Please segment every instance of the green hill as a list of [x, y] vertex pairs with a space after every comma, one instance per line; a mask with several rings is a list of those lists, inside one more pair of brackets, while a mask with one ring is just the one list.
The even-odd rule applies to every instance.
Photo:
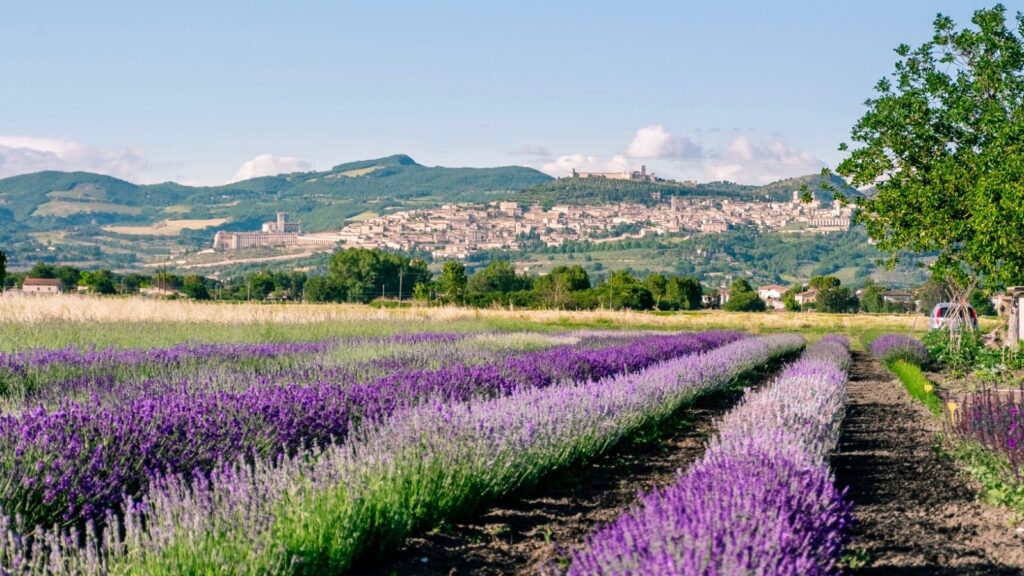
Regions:
[[328, 171], [289, 174], [251, 179], [221, 186], [194, 187], [171, 183], [139, 185], [103, 175], [78, 172], [40, 172], [0, 180], [0, 241], [14, 266], [41, 259], [71, 261], [86, 265], [97, 261], [111, 265], [131, 265], [136, 254], [145, 257], [201, 246], [209, 242], [213, 229], [254, 229], [281, 209], [313, 231], [341, 228], [347, 219], [362, 214], [438, 205], [447, 202], [481, 202], [501, 198], [552, 178], [534, 169], [515, 166], [491, 168], [424, 167], [405, 154], [388, 157], [338, 165]]
[[[651, 204], [658, 197], [680, 196], [786, 200], [803, 184], [817, 191], [822, 177], [816, 174], [756, 187], [724, 182], [689, 184], [670, 181], [643, 182], [597, 179], [554, 179], [532, 168], [513, 166], [490, 168], [424, 167], [405, 154], [387, 157], [340, 164], [326, 171], [285, 174], [251, 179], [220, 186], [194, 187], [170, 182], [152, 185], [140, 185], [107, 176], [81, 172], [42, 172], [0, 179], [0, 247], [6, 251], [12, 267], [25, 266], [39, 260], [63, 262], [84, 266], [135, 267], [139, 260], [165, 260], [171, 254], [208, 247], [214, 230], [253, 230], [282, 210], [310, 231], [337, 230], [352, 218], [367, 218], [394, 211], [433, 207], [449, 202], [478, 203], [495, 200], [513, 200], [526, 204], [633, 202]], [[832, 184], [852, 195], [858, 194], [839, 179]]]

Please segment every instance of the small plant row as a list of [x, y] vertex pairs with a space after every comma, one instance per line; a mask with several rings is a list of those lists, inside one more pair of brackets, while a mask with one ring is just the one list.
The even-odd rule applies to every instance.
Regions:
[[365, 384], [332, 380], [303, 385], [289, 384], [255, 386], [241, 391], [186, 391], [146, 395], [111, 405], [78, 403], [53, 411], [42, 408], [0, 418], [0, 506], [6, 513], [20, 515], [29, 524], [75, 523], [102, 517], [108, 509], [116, 508], [124, 496], [141, 496], [154, 477], [170, 474], [199, 475], [240, 457], [270, 458], [345, 440], [355, 426], [380, 421], [396, 411], [431, 398], [452, 401], [506, 395], [518, 389], [542, 388], [561, 381], [594, 380], [637, 370], [674, 357], [708, 350], [741, 337], [735, 332], [645, 336], [626, 344], [597, 349], [565, 347], [507, 356], [489, 365], [458, 365], [436, 370], [401, 371]]
[[517, 390], [505, 397], [459, 401], [436, 400], [401, 410], [381, 425], [360, 430], [344, 445], [329, 446], [319, 453], [235, 463], [191, 480], [176, 474], [154, 483], [140, 503], [128, 502], [119, 514], [108, 514], [104, 531], [88, 526], [84, 533], [55, 529], [8, 537], [0, 542], [0, 566], [14, 573], [95, 574], [206, 574], [342, 573], [353, 569], [354, 562], [394, 548], [410, 534], [471, 513], [494, 500], [535, 484], [556, 469], [601, 453], [634, 431], [664, 419], [700, 393], [725, 387], [767, 363], [800, 350], [805, 342], [798, 336], [776, 335], [739, 340], [704, 353], [674, 358], [646, 369], [596, 380]]
[[910, 396], [922, 404], [937, 416], [943, 416], [943, 400], [939, 396], [934, 386], [923, 373], [922, 368], [929, 366], [932, 362], [928, 348], [920, 341], [910, 336], [890, 333], [879, 336], [870, 342], [868, 347], [872, 354], [880, 360], [898, 377]]
[[835, 486], [828, 460], [837, 444], [845, 408], [846, 387], [850, 358], [847, 339], [831, 335], [810, 346], [803, 356], [767, 388], [748, 393], [738, 406], [720, 421], [717, 433], [709, 443], [705, 456], [673, 484], [642, 497], [638, 506], [588, 538], [584, 548], [573, 554], [568, 573], [572, 576], [625, 574], [666, 575], [770, 574], [775, 575], [837, 574], [840, 556], [852, 521], [851, 506]]
[[[912, 397], [922, 403], [934, 414], [945, 419], [956, 441], [953, 451], [959, 463], [981, 484], [990, 500], [1007, 505], [1024, 512], [1024, 484], [1021, 480], [1021, 474], [1024, 470], [1024, 387], [1003, 390], [991, 388], [948, 396], [944, 399], [937, 394], [934, 386], [920, 368], [928, 362], [919, 362], [920, 352], [910, 356], [896, 356], [886, 361], [889, 368], [901, 381]], [[876, 343], [887, 335], [879, 338], [870, 348], [876, 350]], [[885, 355], [875, 352], [885, 361]], [[879, 344], [879, 350], [887, 348]]]

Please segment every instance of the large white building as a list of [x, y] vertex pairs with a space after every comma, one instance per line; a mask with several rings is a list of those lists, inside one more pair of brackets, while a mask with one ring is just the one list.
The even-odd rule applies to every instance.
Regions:
[[315, 246], [332, 247], [340, 240], [337, 235], [326, 234], [316, 235], [302, 235], [301, 222], [288, 222], [284, 212], [277, 212], [275, 221], [263, 223], [260, 232], [241, 232], [219, 231], [215, 233], [213, 244], [214, 250], [236, 250], [254, 247], [285, 246]]

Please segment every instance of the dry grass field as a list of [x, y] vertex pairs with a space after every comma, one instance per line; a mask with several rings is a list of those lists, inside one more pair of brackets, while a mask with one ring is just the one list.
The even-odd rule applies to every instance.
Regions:
[[[259, 341], [306, 340], [349, 334], [380, 334], [411, 330], [554, 330], [574, 328], [639, 329], [671, 331], [694, 331], [716, 329], [734, 329], [757, 333], [798, 332], [812, 337], [833, 332], [848, 333], [858, 342], [860, 335], [886, 332], [921, 333], [927, 328], [923, 315], [885, 315], [770, 312], [760, 313], [733, 313], [714, 310], [675, 313], [598, 310], [584, 311], [484, 309], [411, 306], [383, 308], [354, 304], [277, 304], [198, 302], [185, 300], [162, 301], [137, 297], [100, 297], [80, 295], [36, 296], [7, 293], [0, 295], [0, 351], [35, 346], [159, 346], [184, 341]], [[996, 319], [983, 319], [983, 328], [988, 329], [996, 325]]]
[[446, 322], [474, 320], [517, 321], [542, 324], [562, 325], [569, 324], [641, 327], [669, 330], [702, 330], [716, 328], [733, 328], [756, 332], [797, 331], [856, 331], [882, 329], [907, 332], [925, 330], [925, 318], [916, 315], [792, 313], [788, 312], [735, 313], [716, 310], [670, 313], [601, 310], [589, 311], [480, 309], [453, 307], [425, 307], [379, 308], [356, 304], [302, 304], [218, 303], [181, 300], [163, 301], [138, 297], [120, 298], [68, 295], [52, 297], [31, 296], [9, 293], [0, 298], [0, 323], [83, 322], [172, 322], [228, 324], [281, 323], [307, 323], [349, 321], [412, 320]]

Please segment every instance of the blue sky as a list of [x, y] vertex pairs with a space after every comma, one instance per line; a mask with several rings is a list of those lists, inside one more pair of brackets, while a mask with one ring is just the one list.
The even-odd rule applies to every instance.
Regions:
[[[811, 172], [842, 159], [835, 147], [847, 137], [876, 81], [892, 71], [897, 44], [927, 41], [937, 11], [966, 24], [973, 10], [990, 4], [958, 1], [716, 2], [393, 2], [18, 2], [5, 4], [0, 30], [0, 177], [46, 169], [86, 169], [144, 182], [221, 183], [250, 175], [328, 167], [348, 161], [405, 152], [427, 165], [467, 166], [530, 165], [558, 175], [572, 168], [610, 170], [647, 165], [662, 176], [700, 180], [726, 179], [755, 183]], [[1007, 1], [1011, 13], [1024, 7]]]

